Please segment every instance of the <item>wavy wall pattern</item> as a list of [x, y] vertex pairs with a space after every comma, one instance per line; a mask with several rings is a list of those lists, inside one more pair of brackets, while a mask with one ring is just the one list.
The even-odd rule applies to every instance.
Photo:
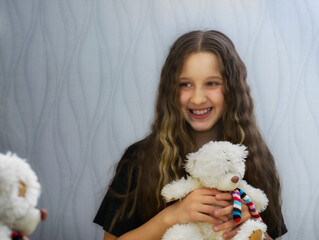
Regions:
[[43, 188], [39, 206], [48, 208], [49, 218], [31, 237], [35, 239], [102, 239], [103, 232], [100, 227], [93, 225], [92, 220], [103, 195], [108, 181], [112, 174], [112, 167], [128, 145], [146, 134], [153, 114], [153, 104], [161, 67], [170, 45], [182, 33], [196, 29], [216, 29], [225, 32], [234, 42], [248, 69], [248, 79], [255, 99], [256, 113], [261, 128], [268, 143], [276, 158], [283, 185], [283, 209], [289, 232], [283, 239], [319, 239], [317, 220], [319, 195], [316, 190], [319, 182], [317, 154], [319, 133], [319, 98], [317, 93], [319, 89], [319, 3], [315, 0], [304, 1], [290, 0], [250, 0], [234, 1], [203, 0], [197, 1], [113, 0], [68, 0], [64, 1], [16, 0], [0, 0], [0, 151], [11, 150], [28, 159], [38, 175]]

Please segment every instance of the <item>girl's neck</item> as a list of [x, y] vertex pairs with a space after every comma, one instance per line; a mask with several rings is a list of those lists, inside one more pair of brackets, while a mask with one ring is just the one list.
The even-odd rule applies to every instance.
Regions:
[[202, 146], [210, 141], [217, 141], [222, 139], [222, 121], [218, 121], [218, 123], [212, 127], [212, 128], [206, 131], [196, 131], [192, 129], [191, 132], [191, 134], [197, 149], [201, 148]]

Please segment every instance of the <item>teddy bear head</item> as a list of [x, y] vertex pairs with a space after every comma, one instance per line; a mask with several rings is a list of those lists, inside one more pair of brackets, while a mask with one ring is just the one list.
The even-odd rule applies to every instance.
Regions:
[[211, 141], [200, 148], [197, 152], [188, 154], [187, 156], [185, 168], [192, 178], [197, 179], [204, 187], [211, 188], [215, 188], [222, 191], [231, 191], [235, 189], [243, 178], [245, 171], [245, 160], [248, 154], [245, 145], [233, 144], [226, 141]]
[[38, 224], [44, 217], [43, 211], [35, 208], [40, 194], [41, 188], [36, 175], [27, 162], [14, 154], [8, 153], [5, 155], [0, 153], [0, 226], [2, 230], [7, 226], [7, 231], [11, 231], [26, 236], [33, 232]]

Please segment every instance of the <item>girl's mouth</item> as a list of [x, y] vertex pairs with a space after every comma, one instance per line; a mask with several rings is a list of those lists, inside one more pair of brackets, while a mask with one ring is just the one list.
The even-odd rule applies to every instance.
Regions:
[[209, 108], [197, 110], [189, 109], [189, 111], [191, 115], [193, 118], [202, 119], [207, 117], [210, 113], [213, 108], [211, 107], [209, 107]]

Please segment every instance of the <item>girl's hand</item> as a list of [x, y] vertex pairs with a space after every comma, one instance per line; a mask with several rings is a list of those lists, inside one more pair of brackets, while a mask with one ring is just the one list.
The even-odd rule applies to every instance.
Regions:
[[179, 224], [185, 224], [198, 221], [202, 222], [206, 222], [214, 224], [219, 224], [222, 222], [221, 220], [227, 221], [229, 219], [225, 216], [221, 215], [219, 219], [213, 216], [216, 209], [213, 205], [221, 207], [223, 209], [229, 207], [230, 205], [229, 201], [216, 199], [216, 194], [221, 194], [221, 192], [215, 189], [196, 189], [189, 194], [182, 200], [171, 205], [167, 209], [170, 213], [168, 217], [171, 220], [170, 225]]
[[[244, 203], [242, 202], [241, 216], [241, 220], [240, 222], [236, 222], [232, 219], [231, 219], [213, 227], [213, 230], [216, 232], [228, 229], [232, 229], [232, 230], [223, 234], [224, 239], [225, 238], [231, 238], [235, 236], [239, 230], [242, 223], [252, 218], [248, 206]], [[228, 215], [232, 215], [233, 208], [232, 204], [224, 208], [220, 209], [214, 211], [214, 215], [217, 217]], [[216, 195], [216, 199], [219, 200], [228, 201], [232, 201], [233, 199], [231, 194], [229, 193], [221, 193]]]

